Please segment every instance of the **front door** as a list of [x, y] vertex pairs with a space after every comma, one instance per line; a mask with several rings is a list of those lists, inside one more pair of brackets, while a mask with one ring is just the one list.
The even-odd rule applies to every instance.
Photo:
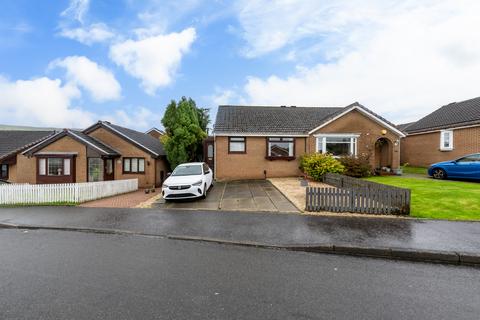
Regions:
[[104, 181], [114, 180], [114, 159], [106, 158], [108, 159], [104, 159]]
[[211, 169], [214, 170], [214, 142], [213, 138], [209, 137], [204, 142], [204, 162], [206, 162]]

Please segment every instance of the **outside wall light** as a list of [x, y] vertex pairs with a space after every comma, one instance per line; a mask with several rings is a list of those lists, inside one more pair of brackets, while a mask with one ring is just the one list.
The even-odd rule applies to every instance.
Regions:
[[382, 129], [381, 132], [382, 135], [386, 135], [387, 131], [388, 130]]

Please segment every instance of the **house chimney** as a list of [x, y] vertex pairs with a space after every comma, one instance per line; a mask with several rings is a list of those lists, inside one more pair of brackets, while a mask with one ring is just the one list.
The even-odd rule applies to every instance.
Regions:
[[296, 106], [294, 105], [292, 105], [291, 108], [296, 108]]
[[286, 108], [286, 105], [281, 105], [282, 108]]

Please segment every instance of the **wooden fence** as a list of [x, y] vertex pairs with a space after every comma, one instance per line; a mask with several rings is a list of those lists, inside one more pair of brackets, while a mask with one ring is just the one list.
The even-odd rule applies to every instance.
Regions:
[[0, 205], [31, 204], [62, 203], [80, 203], [115, 195], [138, 190], [138, 179], [131, 179], [127, 180], [120, 180], [97, 182], [62, 184], [40, 184], [36, 185], [24, 184], [12, 184], [0, 185]]
[[410, 212], [410, 190], [381, 184], [336, 174], [327, 174], [323, 181], [338, 188], [325, 188], [307, 187], [306, 192], [306, 211], [312, 211], [351, 212], [359, 213], [382, 214], [404, 214], [408, 215]]

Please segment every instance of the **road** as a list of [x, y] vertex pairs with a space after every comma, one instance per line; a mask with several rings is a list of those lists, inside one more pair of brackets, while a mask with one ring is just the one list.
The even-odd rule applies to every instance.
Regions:
[[117, 235], [67, 231], [0, 229], [0, 319], [477, 319], [480, 312], [480, 270], [475, 268], [295, 252], [252, 248], [133, 235]]

